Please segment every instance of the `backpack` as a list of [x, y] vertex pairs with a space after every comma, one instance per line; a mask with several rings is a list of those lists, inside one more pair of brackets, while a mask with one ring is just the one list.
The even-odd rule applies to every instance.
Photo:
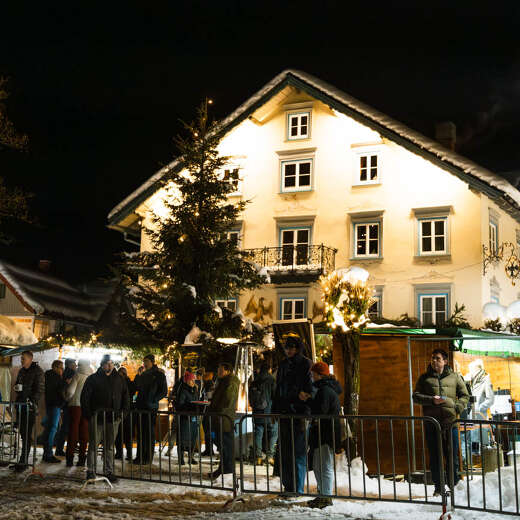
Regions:
[[249, 404], [253, 410], [265, 410], [268, 405], [263, 385], [253, 382], [249, 388]]

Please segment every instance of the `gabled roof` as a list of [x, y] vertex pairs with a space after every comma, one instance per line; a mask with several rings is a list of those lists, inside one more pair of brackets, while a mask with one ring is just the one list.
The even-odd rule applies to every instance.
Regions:
[[83, 290], [72, 285], [65, 281], [40, 271], [31, 270], [19, 267], [0, 260], [0, 280], [9, 287], [28, 310], [34, 314], [54, 318], [93, 323], [97, 322], [107, 306], [114, 293], [114, 287], [107, 285], [102, 289], [91, 290], [87, 289]]
[[[409, 150], [422, 156], [433, 163], [455, 175], [475, 189], [485, 193], [520, 222], [520, 192], [504, 178], [460, 155], [446, 148], [439, 143], [409, 128], [405, 125], [358, 100], [324, 81], [302, 71], [288, 69], [280, 73], [221, 122], [220, 131], [223, 136], [287, 86], [293, 86], [303, 91], [334, 109], [354, 119]], [[120, 221], [131, 213], [159, 188], [161, 180], [167, 171], [182, 168], [182, 161], [178, 158], [157, 172], [113, 209], [108, 215], [109, 225], [115, 227]]]

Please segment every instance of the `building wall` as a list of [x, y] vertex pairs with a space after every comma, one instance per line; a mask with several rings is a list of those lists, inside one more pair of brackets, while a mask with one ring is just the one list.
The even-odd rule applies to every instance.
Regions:
[[[220, 147], [221, 154], [233, 156], [232, 162], [240, 167], [242, 182], [241, 198], [251, 201], [244, 212], [241, 224], [242, 248], [278, 247], [280, 227], [305, 223], [312, 226], [312, 243], [337, 248], [336, 268], [359, 265], [370, 271], [370, 282], [380, 290], [382, 295], [382, 314], [388, 318], [395, 318], [406, 312], [414, 317], [418, 315], [418, 293], [429, 289], [449, 292], [449, 306], [452, 310], [455, 303], [466, 304], [467, 318], [473, 326], [481, 326], [481, 307], [489, 298], [489, 283], [482, 278], [482, 243], [487, 240], [487, 228], [484, 222], [485, 208], [491, 204], [487, 197], [471, 189], [461, 180], [350, 118], [305, 95], [294, 93], [283, 101], [287, 104], [312, 103], [312, 129], [310, 138], [296, 141], [286, 140], [286, 111], [282, 105], [270, 113], [264, 108], [262, 124], [257, 123], [254, 117], [244, 121], [223, 138]], [[418, 256], [418, 219], [426, 208], [436, 208], [448, 213], [449, 255], [424, 257]], [[382, 228], [382, 245], [379, 259], [353, 259], [353, 222], [368, 214], [380, 219]], [[281, 194], [280, 161], [300, 157], [290, 153], [301, 150], [300, 156], [312, 156], [315, 163], [311, 191]], [[273, 304], [275, 320], [279, 318], [280, 294], [292, 292], [307, 293], [307, 315], [312, 316], [314, 307], [321, 305], [320, 294], [315, 285], [309, 289], [288, 284], [283, 286], [265, 286], [256, 292], [256, 300], [263, 295], [266, 305]], [[379, 152], [380, 184], [358, 186], [355, 182], [358, 166], [357, 159], [359, 152], [372, 150]], [[518, 224], [501, 210], [497, 209], [500, 213], [500, 227], [502, 235], [512, 240]], [[144, 217], [144, 226], [151, 226], [147, 213], [150, 208], [159, 212], [162, 194], [158, 192], [138, 210]], [[497, 272], [496, 276], [503, 291], [504, 302], [517, 298], [502, 274]], [[240, 296], [240, 306], [244, 310], [252, 295], [248, 292]], [[142, 249], [150, 249], [149, 238], [143, 232]]]
[[5, 292], [5, 298], [0, 298], [0, 314], [12, 317], [17, 316], [30, 316], [31, 314], [23, 305], [13, 292], [6, 285]]

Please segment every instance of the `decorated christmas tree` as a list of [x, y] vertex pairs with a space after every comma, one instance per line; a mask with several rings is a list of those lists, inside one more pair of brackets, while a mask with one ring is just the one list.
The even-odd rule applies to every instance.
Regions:
[[208, 100], [199, 108], [196, 121], [185, 125], [186, 136], [176, 138], [179, 154], [178, 167], [172, 166], [163, 178], [160, 202], [151, 217], [151, 224], [146, 231], [152, 246], [151, 250], [127, 256], [122, 267], [123, 278], [130, 299], [136, 309], [136, 315], [129, 318], [128, 328], [135, 336], [152, 344], [162, 345], [164, 350], [173, 344], [182, 344], [186, 336], [195, 326], [216, 338], [225, 331], [229, 334], [240, 334], [244, 321], [214, 305], [216, 300], [236, 297], [241, 291], [259, 286], [266, 281], [238, 248], [237, 240], [229, 234], [248, 202], [229, 198], [229, 194], [236, 191], [235, 179], [230, 180], [223, 174], [230, 158], [219, 155], [217, 148], [220, 140], [218, 124], [208, 119]]

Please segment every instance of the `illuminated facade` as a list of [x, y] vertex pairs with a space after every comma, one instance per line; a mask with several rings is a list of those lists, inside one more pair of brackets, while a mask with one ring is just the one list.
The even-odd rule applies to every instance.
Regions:
[[[251, 200], [237, 225], [232, 230], [243, 249], [251, 250], [251, 259], [269, 270], [272, 282], [253, 293], [241, 294], [220, 305], [239, 306], [248, 316], [260, 321], [307, 317], [322, 321], [323, 306], [317, 281], [320, 274], [357, 264], [368, 271], [376, 299], [370, 314], [394, 319], [404, 313], [419, 317], [423, 324], [442, 324], [457, 303], [466, 305], [468, 321], [474, 326], [482, 326], [481, 308], [491, 300], [507, 305], [518, 298], [518, 291], [507, 278], [502, 265], [491, 265], [484, 276], [482, 270], [482, 245], [495, 247], [504, 242], [516, 243], [520, 236], [520, 192], [503, 179], [316, 78], [298, 71], [284, 71], [222, 122], [225, 131], [219, 150], [233, 158], [225, 175], [237, 188], [231, 198]], [[161, 193], [157, 184], [165, 170], [159, 171], [109, 214], [109, 226], [137, 239], [143, 251], [150, 247], [142, 227], [151, 226], [150, 211], [160, 212]], [[166, 168], [183, 168], [176, 160]]]

